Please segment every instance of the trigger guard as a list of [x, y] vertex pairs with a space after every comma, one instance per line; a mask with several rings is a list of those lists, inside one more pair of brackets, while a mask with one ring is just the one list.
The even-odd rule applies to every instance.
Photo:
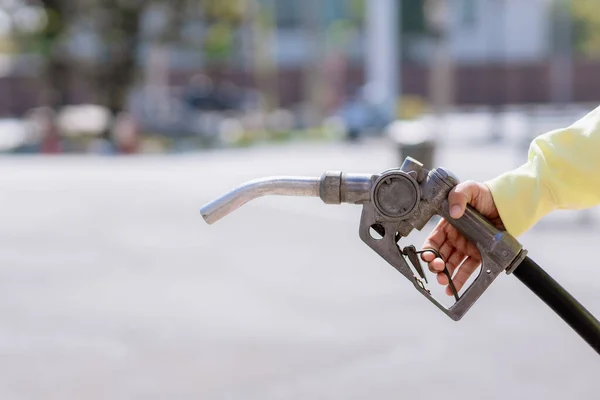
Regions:
[[[447, 308], [438, 301], [424, 288], [418, 285], [410, 268], [397, 244], [395, 230], [399, 227], [397, 222], [377, 218], [377, 214], [371, 202], [364, 205], [359, 230], [359, 236], [366, 244], [412, 283], [415, 288], [439, 309], [455, 321], [460, 320], [480, 297], [483, 293], [500, 274], [506, 269], [490, 258], [479, 243], [476, 245], [481, 257], [481, 266], [480, 271], [471, 284], [451, 307]], [[373, 224], [379, 224], [385, 229], [384, 236], [380, 239], [375, 239], [370, 235], [369, 230]]]

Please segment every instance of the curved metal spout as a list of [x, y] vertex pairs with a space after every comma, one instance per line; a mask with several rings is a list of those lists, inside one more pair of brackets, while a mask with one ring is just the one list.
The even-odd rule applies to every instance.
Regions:
[[242, 185], [207, 204], [200, 209], [201, 215], [208, 224], [212, 224], [232, 212], [239, 208], [246, 203], [256, 198], [268, 195], [299, 196], [319, 197], [320, 191], [320, 178], [314, 177], [269, 177], [250, 181]]

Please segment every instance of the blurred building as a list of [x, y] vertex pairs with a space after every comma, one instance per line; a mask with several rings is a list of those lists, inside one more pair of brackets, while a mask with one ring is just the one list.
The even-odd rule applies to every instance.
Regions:
[[[449, 41], [454, 69], [455, 86], [454, 101], [458, 104], [487, 104], [492, 105], [553, 102], [553, 62], [557, 49], [552, 37], [553, 23], [551, 12], [552, 0], [454, 0], [450, 8]], [[342, 21], [351, 21], [354, 17], [351, 0], [336, 0], [299, 2], [294, 0], [272, 1], [276, 23], [271, 52], [276, 63], [280, 101], [288, 106], [302, 100], [307, 92], [304, 83], [307, 67], [317, 55], [322, 55], [321, 65], [323, 69], [337, 68], [338, 74], [343, 75], [344, 87], [350, 91], [364, 85], [365, 27], [346, 24], [342, 34]], [[404, 36], [402, 46], [402, 93], [428, 98], [428, 77], [431, 65], [433, 43], [428, 36], [411, 34]], [[573, 102], [593, 102], [599, 100], [600, 80], [594, 78], [600, 61], [573, 56], [571, 60], [572, 79], [570, 93]], [[243, 48], [243, 40], [238, 55], [227, 69], [220, 68], [213, 72], [217, 76], [226, 76], [241, 84], [252, 84], [252, 73], [248, 67], [249, 47]], [[317, 7], [318, 18], [313, 22], [307, 7]], [[344, 42], [336, 48], [335, 37], [344, 34]], [[182, 70], [175, 75], [186, 73]]]
[[[549, 40], [550, 25], [549, 10], [550, 0], [531, 0], [525, 2], [521, 0], [458, 0], [452, 2], [450, 24], [450, 40], [453, 59], [457, 64], [506, 63], [537, 62], [546, 60], [552, 50], [552, 44]], [[299, 67], [305, 64], [311, 53], [304, 22], [304, 4], [294, 0], [278, 0], [276, 6], [277, 14], [277, 47], [275, 51], [280, 65], [286, 67]], [[351, 18], [352, 14], [349, 1], [344, 0], [330, 0], [321, 2], [322, 26], [327, 27], [337, 21]], [[426, 64], [430, 58], [430, 45], [425, 37], [412, 37], [408, 43], [409, 49], [404, 55], [406, 60]], [[364, 30], [359, 30], [348, 49], [348, 56], [356, 64], [361, 64], [364, 53]]]
[[457, 6], [452, 8], [450, 42], [453, 59], [460, 64], [494, 63], [505, 64], [537, 62], [546, 60], [552, 51], [552, 44], [549, 39], [551, 26], [549, 11], [550, 0], [461, 0], [456, 2]]
[[[199, 18], [187, 19], [181, 26], [182, 37], [189, 42], [184, 45], [173, 42], [157, 45], [151, 34], [146, 35], [140, 44], [138, 59], [140, 74], [147, 83], [167, 86], [181, 92], [193, 76], [201, 72], [211, 76], [215, 82], [225, 81], [264, 92], [265, 87], [276, 92], [274, 96], [280, 106], [292, 107], [308, 98], [311, 75], [322, 73], [320, 82], [325, 83], [329, 91], [326, 105], [333, 107], [346, 96], [350, 96], [365, 84], [365, 28], [354, 0], [257, 0], [267, 12], [261, 18], [272, 18], [272, 30], [263, 33], [257, 53], [257, 41], [250, 17], [232, 33], [230, 54], [220, 62], [211, 61], [202, 51], [201, 43], [209, 33], [207, 24]], [[453, 0], [450, 7], [449, 42], [454, 68], [454, 101], [458, 104], [484, 104], [495, 105], [551, 102], [553, 98], [553, 64], [556, 46], [552, 38], [553, 21], [550, 10], [552, 0]], [[39, 64], [28, 62], [28, 56], [19, 56], [3, 64], [0, 59], [0, 89], [6, 94], [0, 102], [0, 114], [19, 115], [39, 102], [36, 91]], [[428, 36], [413, 33], [402, 38], [402, 94], [427, 98], [433, 43]], [[573, 57], [566, 71], [572, 71], [572, 81], [568, 80], [570, 97], [573, 102], [596, 102], [600, 96], [600, 80], [596, 78], [600, 61]], [[70, 78], [68, 101], [74, 103], [94, 101], [88, 78], [76, 74]], [[87, 60], [93, 60], [96, 53], [93, 37], [83, 34], [76, 34], [69, 50]], [[160, 9], [149, 10], [144, 20], [144, 27], [149, 32], [164, 23]], [[266, 69], [257, 73], [259, 63]]]

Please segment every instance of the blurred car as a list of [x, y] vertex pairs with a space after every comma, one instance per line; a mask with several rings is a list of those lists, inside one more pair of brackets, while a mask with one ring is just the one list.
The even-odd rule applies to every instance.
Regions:
[[379, 135], [384, 134], [386, 127], [394, 120], [387, 117], [381, 105], [374, 98], [370, 93], [371, 88], [367, 84], [359, 89], [351, 96], [334, 112], [334, 116], [341, 118], [345, 126], [348, 140], [357, 140], [360, 136]]
[[27, 121], [14, 118], [4, 118], [0, 120], [0, 153], [34, 153], [39, 151], [41, 143], [41, 135], [34, 125]]
[[216, 146], [220, 141], [220, 128], [224, 121], [231, 119], [239, 119], [250, 110], [258, 108], [258, 100], [252, 91], [236, 87], [232, 84], [226, 83], [216, 88], [206, 85], [193, 85], [183, 88], [145, 88], [132, 91], [129, 108], [135, 116], [141, 131], [165, 137], [175, 142], [175, 150], [200, 146]]

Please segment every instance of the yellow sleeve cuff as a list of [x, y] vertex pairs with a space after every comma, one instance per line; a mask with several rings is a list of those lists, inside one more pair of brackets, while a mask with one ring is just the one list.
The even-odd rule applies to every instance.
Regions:
[[484, 182], [490, 189], [497, 209], [507, 232], [516, 237], [520, 236], [536, 224], [541, 218], [556, 209], [552, 193], [542, 181], [536, 170], [535, 160], [531, 160], [517, 169], [503, 174], [491, 180]]
[[516, 169], [505, 173], [492, 180], [485, 182], [490, 189], [501, 218], [507, 231], [514, 236], [518, 236], [525, 232], [547, 214], [556, 209], [583, 209], [600, 204], [600, 106], [569, 127], [548, 132], [533, 140], [529, 149], [527, 163]]

